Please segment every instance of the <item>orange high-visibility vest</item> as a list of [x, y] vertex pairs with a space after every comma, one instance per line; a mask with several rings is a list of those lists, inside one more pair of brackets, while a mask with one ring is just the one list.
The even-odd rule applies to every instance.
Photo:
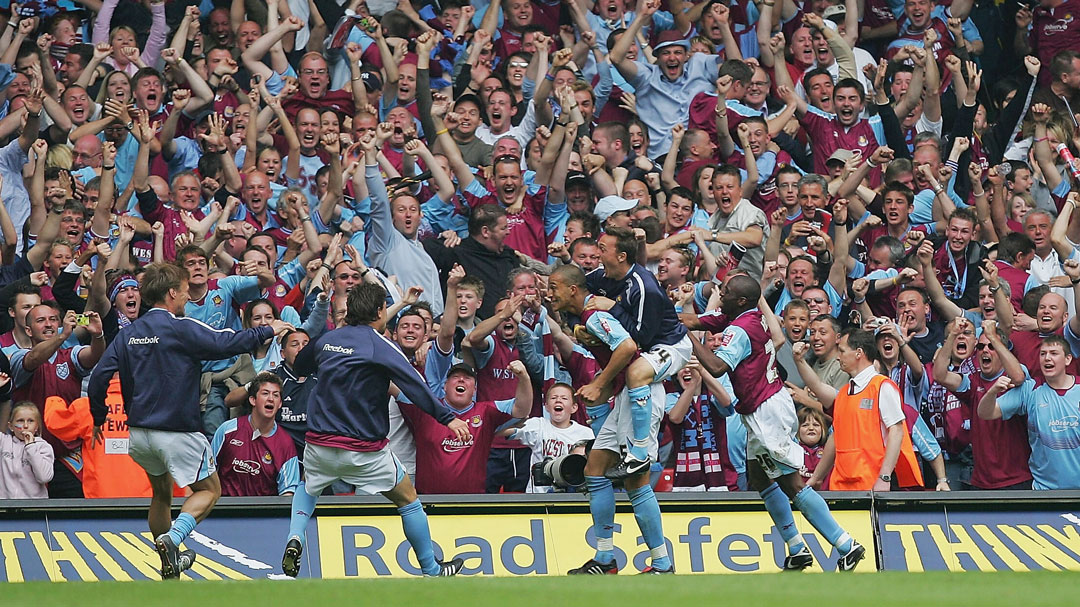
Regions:
[[[127, 453], [129, 435], [120, 387], [119, 375], [115, 375], [110, 381], [106, 400], [109, 410], [103, 433], [103, 440], [92, 446], [93, 421], [87, 396], [77, 399], [69, 404], [57, 395], [46, 399], [44, 421], [48, 429], [61, 440], [83, 440], [82, 455], [84, 461], [83, 480], [84, 497], [90, 498], [152, 497], [152, 490], [146, 473]], [[174, 496], [183, 496], [185, 492], [174, 485]]]
[[[855, 394], [848, 394], [850, 386], [842, 386], [834, 400], [833, 417], [833, 437], [835, 448], [835, 461], [829, 486], [830, 490], [870, 491], [878, 477], [886, 451], [878, 402], [881, 386], [887, 383], [898, 391], [897, 385], [884, 375], [876, 374], [861, 391]], [[905, 425], [900, 452], [893, 475], [901, 487], [918, 487], [923, 485], [921, 470], [915, 456], [910, 436]]]

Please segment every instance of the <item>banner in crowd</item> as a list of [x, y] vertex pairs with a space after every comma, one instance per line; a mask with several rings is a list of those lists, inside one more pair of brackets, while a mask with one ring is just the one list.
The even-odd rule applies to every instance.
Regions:
[[929, 512], [878, 512], [878, 534], [885, 570], [916, 571], [945, 570], [959, 571], [1032, 570], [1080, 570], [1080, 511], [1059, 512], [968, 512], [946, 509]]
[[[159, 561], [144, 519], [86, 519], [0, 522], [0, 581], [49, 580], [57, 581], [159, 579]], [[516, 515], [436, 515], [429, 517], [437, 556], [461, 556], [466, 559], [465, 575], [560, 575], [591, 558], [595, 541], [588, 514]], [[777, 572], [787, 549], [765, 512], [726, 512], [722, 513], [672, 513], [663, 515], [668, 548], [679, 574]], [[325, 516], [311, 522], [301, 576], [332, 578], [420, 575], [398, 516]], [[198, 554], [195, 566], [184, 575], [193, 579], [244, 579], [280, 576], [280, 559], [289, 525], [285, 518], [230, 518], [213, 516], [201, 524], [184, 545]], [[648, 552], [631, 512], [616, 515], [615, 549], [620, 568], [641, 569], [648, 564]], [[868, 549], [868, 558], [861, 567], [870, 572], [875, 568], [871, 547], [875, 544], [870, 513], [865, 511], [837, 511], [838, 522]], [[812, 527], [797, 514], [796, 519], [815, 558], [814, 570], [834, 570], [838, 554], [814, 532]]]

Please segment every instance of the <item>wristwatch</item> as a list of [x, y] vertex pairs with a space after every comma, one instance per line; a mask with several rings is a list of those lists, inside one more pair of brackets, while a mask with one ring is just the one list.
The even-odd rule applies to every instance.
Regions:
[[891, 482], [892, 480], [892, 475], [890, 474], [884, 474], [879, 476], [879, 479], [885, 482]]
[[124, 125], [126, 130], [131, 131], [134, 127], [134, 121], [129, 121], [128, 123]]

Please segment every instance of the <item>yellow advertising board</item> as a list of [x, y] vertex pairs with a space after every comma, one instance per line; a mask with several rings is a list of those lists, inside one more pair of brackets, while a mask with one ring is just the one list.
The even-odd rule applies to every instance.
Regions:
[[[592, 519], [586, 514], [553, 514], [541, 515], [429, 516], [433, 541], [438, 545], [436, 557], [460, 556], [466, 559], [464, 573], [502, 576], [525, 575], [562, 575], [593, 557], [595, 540], [591, 532]], [[678, 574], [778, 572], [787, 548], [766, 512], [727, 512], [719, 513], [664, 513], [663, 522], [669, 550]], [[397, 516], [375, 517], [318, 517], [318, 556], [323, 578], [370, 577], [414, 575], [420, 572]], [[644, 569], [650, 555], [631, 512], [616, 515], [615, 549], [620, 568]], [[834, 513], [840, 525], [868, 550], [867, 559], [858, 570], [875, 571], [874, 540], [869, 511], [842, 511]], [[838, 555], [797, 512], [796, 521], [816, 559], [813, 571], [834, 570]]]

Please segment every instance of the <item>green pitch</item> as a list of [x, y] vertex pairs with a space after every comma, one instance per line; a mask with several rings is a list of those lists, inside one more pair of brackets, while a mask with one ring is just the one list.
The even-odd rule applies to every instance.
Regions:
[[560, 604], [594, 607], [726, 605], [813, 607], [853, 606], [898, 607], [950, 605], [988, 607], [1023, 607], [1077, 605], [1080, 574], [1051, 572], [1011, 573], [930, 573], [806, 574], [657, 576], [563, 577], [353, 580], [254, 581], [250, 582], [144, 582], [46, 583], [6, 584], [0, 590], [3, 605], [117, 606], [122, 605], [191, 607], [216, 605], [274, 607], [328, 607], [336, 605], [438, 605], [480, 607], [550, 606]]

